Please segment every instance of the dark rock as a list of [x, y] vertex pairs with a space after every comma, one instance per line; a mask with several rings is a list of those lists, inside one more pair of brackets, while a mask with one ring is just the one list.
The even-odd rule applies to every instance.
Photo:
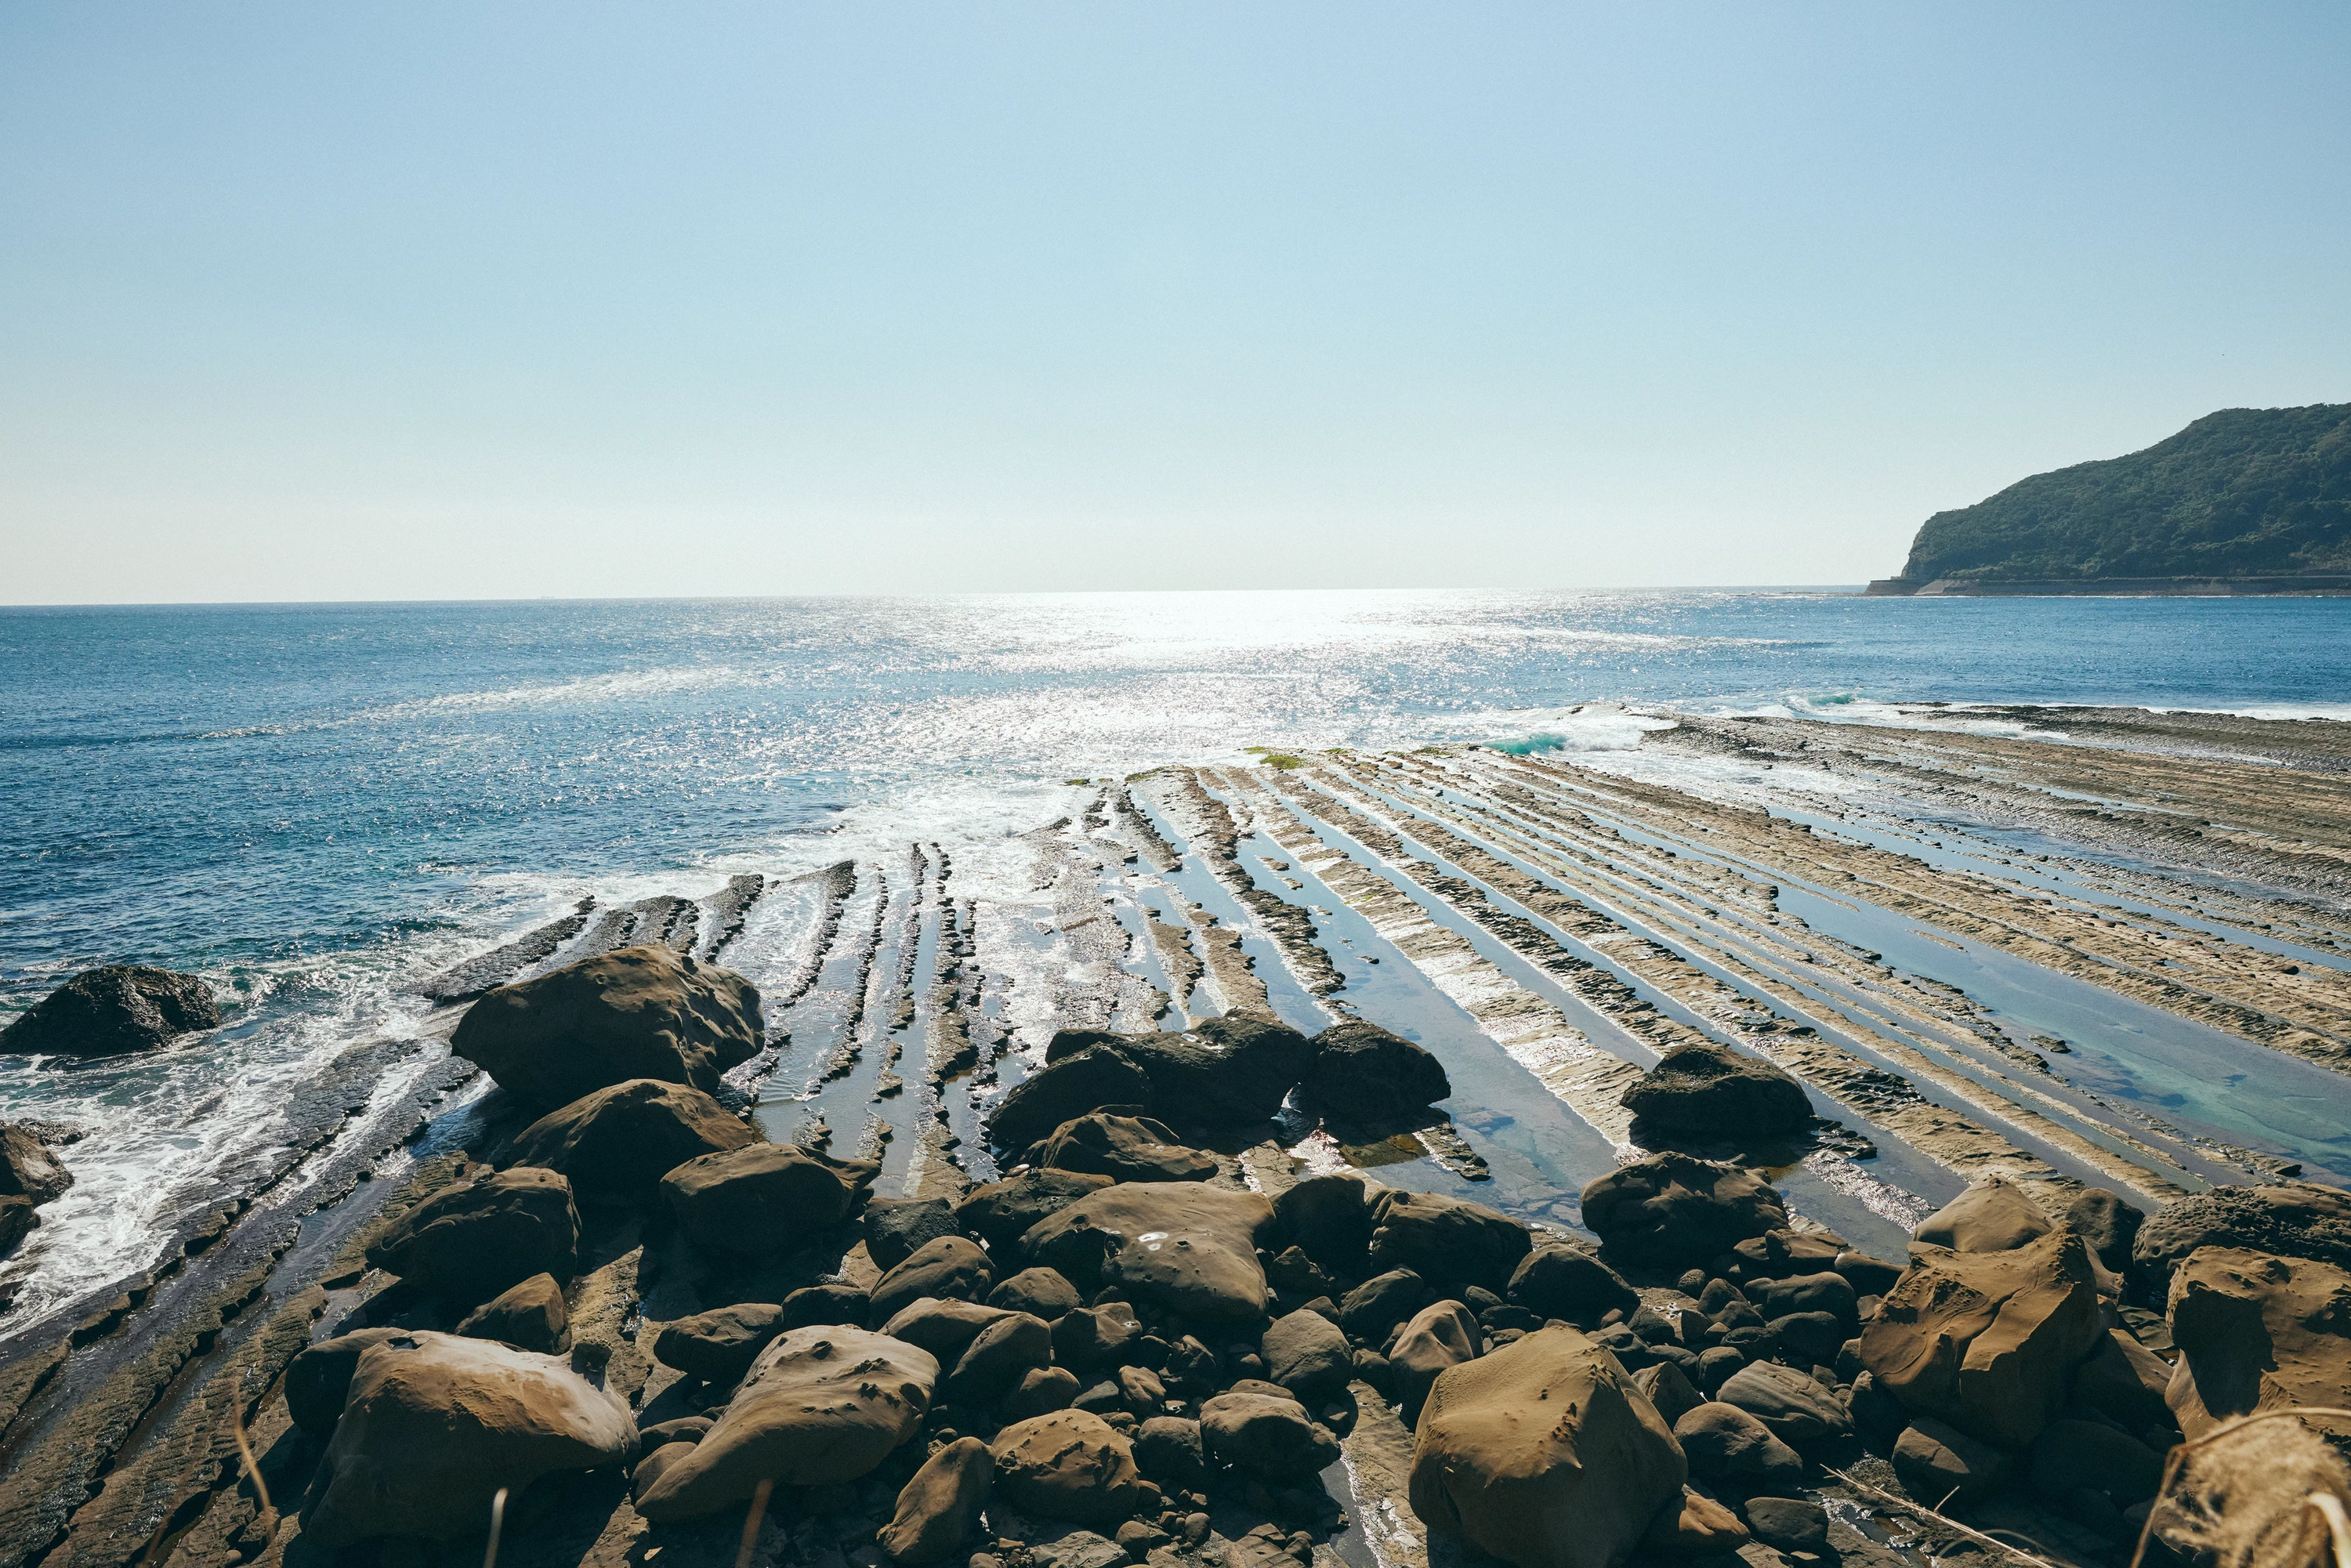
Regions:
[[283, 1378], [287, 1410], [296, 1426], [310, 1436], [322, 1439], [330, 1436], [341, 1414], [351, 1378], [360, 1354], [370, 1346], [406, 1335], [408, 1331], [387, 1327], [362, 1329], [312, 1344], [293, 1357]]
[[1244, 1014], [1228, 1014], [1201, 1022], [1187, 1032], [1131, 1036], [1121, 1050], [1147, 1074], [1153, 1085], [1152, 1110], [1164, 1119], [1183, 1125], [1249, 1123], [1270, 1119], [1290, 1090], [1305, 1076], [1315, 1058], [1315, 1047], [1305, 1036], [1277, 1022]]
[[1763, 1496], [1750, 1497], [1745, 1505], [1746, 1521], [1754, 1537], [1768, 1545], [1786, 1552], [1824, 1552], [1828, 1546], [1828, 1521], [1824, 1508], [1818, 1500]]
[[1780, 1135], [1805, 1129], [1813, 1120], [1813, 1110], [1801, 1083], [1772, 1064], [1713, 1044], [1693, 1043], [1669, 1050], [1656, 1067], [1625, 1089], [1619, 1103], [1649, 1128], [1664, 1134], [1729, 1139]]
[[551, 1275], [542, 1273], [518, 1283], [468, 1315], [457, 1327], [458, 1335], [499, 1341], [520, 1349], [543, 1354], [558, 1354], [569, 1349], [571, 1338], [563, 1291]]
[[638, 1452], [639, 1437], [623, 1403], [592, 1386], [560, 1361], [483, 1340], [416, 1332], [367, 1345], [353, 1367], [342, 1412], [303, 1515], [303, 1538], [329, 1552], [378, 1537], [406, 1536], [444, 1541], [481, 1532], [495, 1492], [504, 1487], [518, 1493], [540, 1475], [629, 1462]]
[[1301, 1310], [1279, 1318], [1265, 1332], [1262, 1353], [1270, 1380], [1305, 1399], [1332, 1398], [1343, 1392], [1353, 1374], [1353, 1351], [1343, 1330], [1316, 1312]]
[[1672, 1432], [1687, 1458], [1691, 1473], [1711, 1482], [1737, 1485], [1792, 1485], [1801, 1481], [1804, 1469], [1802, 1457], [1751, 1413], [1729, 1404], [1718, 1401], [1694, 1406], [1674, 1422]]
[[1205, 1454], [1199, 1422], [1173, 1416], [1153, 1416], [1141, 1422], [1132, 1441], [1132, 1450], [1142, 1474], [1168, 1494], [1202, 1490], [1207, 1479]]
[[1199, 1324], [1254, 1322], [1263, 1318], [1269, 1296], [1258, 1250], [1275, 1228], [1272, 1206], [1257, 1194], [1188, 1183], [1121, 1183], [1080, 1199], [1030, 1228], [1021, 1246], [1030, 1262], [1054, 1268], [1081, 1289], [1112, 1286], [1146, 1304]]
[[1325, 1270], [1340, 1277], [1357, 1277], [1366, 1272], [1373, 1222], [1363, 1177], [1351, 1171], [1307, 1177], [1275, 1197], [1274, 1206], [1280, 1231]]
[[2307, 1259], [2351, 1271], [2351, 1193], [2299, 1183], [2267, 1186], [2222, 1186], [2170, 1203], [2145, 1220], [2132, 1244], [2132, 1285], [2153, 1305], [2166, 1301], [2174, 1268], [2199, 1247], [2220, 1247], [2283, 1257]]
[[0, 1194], [0, 1259], [8, 1256], [40, 1222], [34, 1201], [27, 1197]]
[[871, 1306], [869, 1291], [843, 1284], [824, 1284], [804, 1288], [789, 1293], [781, 1304], [780, 1328], [786, 1330], [821, 1323], [861, 1324], [870, 1321]]
[[1483, 1348], [1480, 1329], [1461, 1302], [1444, 1300], [1415, 1314], [1386, 1354], [1395, 1380], [1399, 1410], [1407, 1424], [1415, 1420], [1431, 1387], [1445, 1371], [1477, 1358]]
[[1208, 1399], [1201, 1409], [1200, 1428], [1204, 1447], [1217, 1462], [1274, 1486], [1310, 1479], [1337, 1459], [1341, 1451], [1338, 1439], [1292, 1398], [1228, 1392]]
[[1631, 1313], [1640, 1303], [1636, 1293], [1615, 1271], [1591, 1252], [1571, 1245], [1552, 1244], [1533, 1249], [1520, 1261], [1507, 1285], [1508, 1300], [1548, 1320], [1556, 1318], [1591, 1329], [1611, 1310]]
[[1519, 1262], [1530, 1250], [1530, 1234], [1525, 1225], [1477, 1204], [1439, 1195], [1392, 1189], [1380, 1193], [1373, 1207], [1374, 1230], [1370, 1247], [1370, 1266], [1384, 1271], [1406, 1268], [1439, 1286], [1481, 1286], [1495, 1292], [1506, 1289]]
[[580, 1198], [643, 1204], [653, 1199], [663, 1176], [684, 1162], [705, 1155], [723, 1154], [761, 1141], [758, 1134], [704, 1092], [683, 1084], [653, 1079], [636, 1079], [599, 1090], [541, 1117], [517, 1135], [510, 1151], [513, 1164], [544, 1167], [563, 1173]]
[[1324, 1116], [1343, 1123], [1384, 1125], [1407, 1119], [1452, 1094], [1447, 1073], [1436, 1057], [1417, 1044], [1376, 1025], [1347, 1019], [1312, 1037], [1313, 1061], [1299, 1088], [1301, 1103]]
[[869, 1199], [862, 1217], [862, 1226], [868, 1254], [877, 1268], [885, 1271], [897, 1266], [922, 1246], [939, 1238], [956, 1235], [960, 1229], [952, 1206], [944, 1198], [926, 1199]]
[[714, 1092], [726, 1070], [749, 1060], [764, 1044], [765, 1030], [758, 992], [744, 977], [657, 945], [623, 947], [486, 994], [472, 1005], [452, 1037], [452, 1051], [481, 1065], [498, 1083], [525, 1103], [551, 1108], [569, 1104], [600, 1089], [637, 1079], [657, 1079]]
[[1116, 1379], [1123, 1409], [1139, 1418], [1156, 1414], [1166, 1398], [1165, 1387], [1156, 1373], [1146, 1367], [1126, 1365], [1118, 1369]]
[[955, 1298], [920, 1297], [883, 1322], [879, 1332], [890, 1337], [915, 1346], [935, 1356], [943, 1367], [951, 1367], [985, 1330], [1016, 1314], [998, 1308]]
[[961, 1229], [978, 1237], [998, 1257], [1016, 1255], [1025, 1234], [1041, 1221], [1080, 1199], [1112, 1185], [1108, 1176], [1063, 1170], [1030, 1170], [1004, 1180], [975, 1186], [956, 1206], [956, 1218]]
[[1663, 1420], [1671, 1426], [1684, 1414], [1705, 1401], [1682, 1369], [1671, 1363], [1659, 1363], [1635, 1375], [1634, 1383], [1649, 1400]]
[[1409, 1505], [1433, 1532], [1462, 1538], [1517, 1568], [1614, 1568], [1642, 1540], [1660, 1510], [1681, 1495], [1688, 1469], [1669, 1429], [1609, 1355], [1573, 1328], [1543, 1329], [1485, 1357], [1454, 1367], [1437, 1379], [1421, 1416], [1409, 1480]]
[[1052, 1324], [1054, 1361], [1077, 1372], [1095, 1372], [1121, 1365], [1145, 1334], [1142, 1324], [1129, 1305], [1113, 1302], [1095, 1308], [1073, 1309]]
[[886, 1336], [843, 1325], [815, 1325], [790, 1331], [770, 1343], [758, 1357], [713, 1428], [637, 1500], [637, 1511], [649, 1520], [664, 1521], [702, 1517], [746, 1501], [762, 1478], [785, 1486], [830, 1486], [862, 1478], [914, 1431], [928, 1410], [937, 1378], [937, 1362], [927, 1353]]
[[2128, 1274], [2135, 1239], [2147, 1216], [2112, 1191], [2093, 1187], [2080, 1192], [2069, 1207], [2065, 1217], [2066, 1224], [2077, 1233], [2105, 1270], [2118, 1276]]
[[2054, 1228], [2045, 1213], [2020, 1186], [1995, 1176], [1976, 1184], [1917, 1227], [1912, 1234], [1920, 1241], [1966, 1253], [2016, 1249], [2048, 1233]]
[[1134, 1515], [1152, 1493], [1137, 1469], [1128, 1440], [1094, 1414], [1071, 1408], [1025, 1419], [1000, 1430], [992, 1446], [997, 1486], [1014, 1508], [1039, 1517], [1086, 1524], [1113, 1525]]
[[1020, 1271], [997, 1284], [987, 1299], [988, 1304], [1008, 1310], [1028, 1312], [1050, 1323], [1078, 1306], [1081, 1299], [1074, 1286], [1056, 1271], [1044, 1268], [1033, 1268]]
[[2031, 1472], [2034, 1489], [2043, 1499], [2056, 1503], [2085, 1486], [2107, 1495], [2120, 1507], [2154, 1497], [2163, 1469], [2163, 1458], [2129, 1436], [2096, 1422], [2059, 1418], [2047, 1423], [2031, 1449]]
[[1061, 1124], [1045, 1144], [1038, 1161], [1043, 1168], [1071, 1170], [1108, 1176], [1115, 1182], [1200, 1182], [1215, 1176], [1218, 1168], [1214, 1156], [1179, 1143], [1171, 1128], [1151, 1118], [1092, 1113]]
[[1782, 1227], [1740, 1240], [1730, 1249], [1728, 1274], [1745, 1289], [1761, 1282], [1833, 1272], [1834, 1260], [1850, 1250], [1849, 1242], [1831, 1232], [1802, 1232]]
[[1020, 1384], [999, 1404], [999, 1413], [1006, 1422], [1015, 1422], [1071, 1407], [1081, 1389], [1076, 1376], [1064, 1367], [1053, 1366], [1034, 1369], [1024, 1375]]
[[640, 1428], [641, 1445], [648, 1451], [670, 1442], [695, 1443], [716, 1425], [712, 1417], [705, 1416], [687, 1416], [674, 1418]]
[[1913, 1499], [1938, 1509], [1955, 1497], [1961, 1501], [1974, 1501], [1996, 1490], [2003, 1483], [2010, 1467], [2009, 1456], [1995, 1447], [1982, 1442], [1934, 1417], [1921, 1416], [1903, 1429], [1889, 1456], [1897, 1476]]
[[789, 1329], [782, 1308], [775, 1304], [742, 1303], [672, 1321], [661, 1328], [652, 1350], [656, 1360], [723, 1390], [730, 1390], [740, 1381], [767, 1345]]
[[568, 1281], [577, 1270], [579, 1220], [568, 1181], [559, 1173], [528, 1166], [503, 1172], [483, 1172], [440, 1190], [390, 1226], [366, 1250], [367, 1263], [398, 1276], [425, 1294], [470, 1308], [540, 1272]]
[[1893, 1289], [1907, 1265], [1880, 1260], [1857, 1251], [1847, 1250], [1838, 1254], [1832, 1263], [1834, 1270], [1847, 1279], [1853, 1285], [1857, 1296], [1883, 1296]]
[[996, 1282], [987, 1255], [976, 1244], [957, 1234], [929, 1241], [883, 1274], [872, 1289], [869, 1322], [882, 1323], [918, 1299], [929, 1297], [977, 1302], [984, 1299]]
[[946, 1399], [957, 1406], [990, 1407], [1018, 1388], [1028, 1373], [1051, 1364], [1054, 1351], [1051, 1329], [1040, 1319], [1025, 1312], [1015, 1312], [984, 1328], [954, 1365], [945, 1385]]
[[1766, 1325], [1784, 1355], [1800, 1366], [1834, 1365], [1845, 1337], [1846, 1330], [1832, 1314], [1824, 1312], [1796, 1312], [1773, 1319]]
[[926, 1564], [940, 1562], [956, 1553], [978, 1533], [981, 1514], [993, 1479], [993, 1461], [987, 1444], [967, 1436], [946, 1445], [929, 1457], [899, 1493], [892, 1521], [879, 1532], [878, 1544], [895, 1563]]
[[2137, 1432], [2170, 1420], [2166, 1396], [2173, 1368], [2122, 1331], [2109, 1331], [2098, 1347], [2074, 1371], [2072, 1401], [2094, 1408]]
[[1585, 1186], [1581, 1199], [1583, 1222], [1603, 1239], [1604, 1256], [1617, 1256], [1636, 1266], [1677, 1270], [1703, 1263], [1730, 1250], [1739, 1241], [1787, 1227], [1788, 1215], [1780, 1196], [1758, 1176], [1741, 1168], [1667, 1151], [1622, 1167]]
[[683, 1231], [698, 1246], [716, 1252], [759, 1255], [793, 1250], [847, 1218], [879, 1172], [878, 1162], [836, 1159], [789, 1145], [755, 1143], [732, 1152], [697, 1156], [673, 1169], [661, 1178], [660, 1190]]
[[1840, 1273], [1827, 1272], [1775, 1280], [1757, 1280], [1747, 1286], [1746, 1294], [1767, 1321], [1792, 1313], [1825, 1313], [1840, 1326], [1839, 1341], [1858, 1331], [1857, 1295], [1851, 1282]]
[[1799, 1448], [1852, 1435], [1850, 1414], [1834, 1393], [1805, 1373], [1774, 1364], [1759, 1362], [1749, 1364], [1722, 1385], [1717, 1398], [1753, 1415], [1782, 1441]]
[[1050, 1062], [1013, 1087], [993, 1113], [988, 1124], [990, 1140], [1002, 1148], [1018, 1151], [1050, 1135], [1065, 1123], [1107, 1106], [1145, 1107], [1152, 1103], [1153, 1084], [1149, 1074], [1120, 1051], [1106, 1045], [1086, 1050]]
[[0, 1124], [0, 1196], [24, 1197], [33, 1206], [44, 1205], [61, 1196], [73, 1184], [73, 1176], [32, 1129], [15, 1124]]
[[1350, 1337], [1372, 1344], [1383, 1343], [1390, 1331], [1411, 1318], [1429, 1292], [1419, 1274], [1410, 1270], [1395, 1270], [1371, 1278], [1345, 1295], [1341, 1303], [1342, 1323]]
[[209, 988], [198, 977], [148, 967], [109, 966], [78, 974], [0, 1030], [0, 1052], [89, 1056], [151, 1050], [187, 1032], [217, 1028], [221, 1019]]

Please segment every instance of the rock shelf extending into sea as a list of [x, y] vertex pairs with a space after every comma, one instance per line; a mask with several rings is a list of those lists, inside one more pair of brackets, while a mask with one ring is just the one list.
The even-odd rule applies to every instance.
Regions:
[[[160, 1244], [161, 1263], [88, 1301], [0, 1330], [0, 1568], [447, 1567], [507, 1564], [1243, 1568], [1614, 1568], [1625, 1563], [1907, 1568], [2022, 1540], [2048, 1563], [2123, 1565], [2147, 1526], [2160, 1568], [2206, 1561], [2282, 1491], [2343, 1493], [2342, 1417], [2231, 1424], [2257, 1412], [2350, 1406], [2351, 1110], [2351, 742], [2343, 725], [2103, 709], [1917, 707], [1903, 728], [1681, 715], [1625, 754], [1445, 747], [1169, 769], [1073, 788], [1071, 814], [987, 852], [1017, 864], [981, 894], [946, 846], [569, 914], [415, 985], [440, 1004], [415, 1035], [357, 1045], [304, 1098], [265, 1180]], [[82, 985], [20, 1038], [202, 1051], [204, 1008], [181, 977], [125, 969]], [[0, 1204], [21, 1238], [72, 1176], [70, 1130], [0, 1132]]]

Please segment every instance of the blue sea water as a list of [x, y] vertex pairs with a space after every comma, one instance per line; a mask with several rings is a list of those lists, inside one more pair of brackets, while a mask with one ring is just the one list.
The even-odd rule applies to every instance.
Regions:
[[[709, 885], [735, 869], [788, 874], [920, 838], [952, 844], [1027, 830], [1067, 809], [1066, 779], [1275, 749], [1474, 739], [1596, 747], [1630, 744], [1638, 728], [1570, 707], [1596, 700], [1865, 716], [1893, 701], [2085, 703], [2351, 715], [2351, 600], [1869, 600], [1843, 590], [1582, 593], [1258, 592], [705, 601], [453, 603], [0, 610], [0, 1022], [75, 970], [106, 961], [144, 961], [206, 975], [235, 1027], [204, 1057], [58, 1073], [0, 1061], [0, 1116], [150, 1117], [157, 1158], [197, 1169], [235, 1139], [241, 1107], [265, 1103], [319, 1052], [416, 1009], [403, 984], [591, 893], [609, 898]], [[96, 1170], [82, 1202], [134, 1230], [149, 1168], [131, 1159]]]

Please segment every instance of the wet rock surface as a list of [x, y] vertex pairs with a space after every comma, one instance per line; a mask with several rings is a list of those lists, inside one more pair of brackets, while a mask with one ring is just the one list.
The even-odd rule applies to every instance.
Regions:
[[210, 988], [197, 977], [142, 966], [109, 966], [79, 973], [0, 1030], [0, 1052], [99, 1056], [156, 1049], [186, 1033], [217, 1028], [221, 1019]]

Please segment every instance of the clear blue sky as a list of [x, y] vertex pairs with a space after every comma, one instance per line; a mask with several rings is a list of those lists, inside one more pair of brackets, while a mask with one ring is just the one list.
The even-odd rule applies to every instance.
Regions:
[[1917, 522], [2040, 469], [2142, 447], [2212, 408], [2351, 400], [2351, 6], [2322, 5], [1047, 4], [714, 5], [16, 3], [0, 11], [0, 602], [1221, 587], [1853, 582], [1897, 569]]

